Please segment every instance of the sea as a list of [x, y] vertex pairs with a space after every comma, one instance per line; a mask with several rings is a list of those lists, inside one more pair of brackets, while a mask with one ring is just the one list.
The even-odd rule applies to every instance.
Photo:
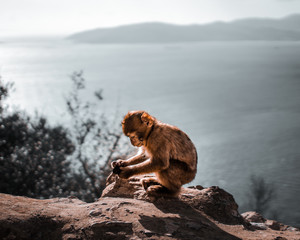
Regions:
[[270, 203], [269, 215], [276, 216], [277, 220], [293, 225], [300, 226], [300, 60], [300, 42], [272, 41], [200, 42], [185, 43], [143, 44], [93, 44], [77, 43], [61, 38], [48, 39], [12, 40], [0, 42], [0, 74], [3, 81], [15, 82], [14, 89], [7, 102], [15, 109], [24, 110], [33, 115], [37, 112], [47, 118], [51, 124], [69, 124], [65, 101], [72, 88], [71, 73], [82, 71], [86, 82], [83, 98], [90, 102], [94, 102], [94, 91], [102, 89], [103, 101], [97, 106], [96, 111], [105, 113], [110, 121], [121, 122], [123, 116], [130, 110], [146, 110], [159, 120], [179, 127], [189, 135], [198, 150], [198, 170], [196, 178], [190, 185], [201, 185], [205, 187], [216, 185], [231, 193], [239, 205], [240, 212], [250, 210], [247, 204], [250, 192], [251, 176], [263, 177], [268, 185], [275, 189], [276, 195]]

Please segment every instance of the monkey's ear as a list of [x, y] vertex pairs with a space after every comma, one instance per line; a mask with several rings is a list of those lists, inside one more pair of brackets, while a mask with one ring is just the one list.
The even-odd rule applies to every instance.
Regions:
[[148, 126], [152, 126], [154, 121], [154, 118], [146, 112], [144, 112], [141, 117], [142, 122], [146, 123]]

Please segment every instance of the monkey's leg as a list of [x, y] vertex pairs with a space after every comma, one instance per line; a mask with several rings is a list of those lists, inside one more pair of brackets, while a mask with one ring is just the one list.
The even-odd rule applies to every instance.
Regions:
[[157, 179], [158, 178], [151, 177], [147, 177], [149, 178], [143, 178], [141, 181], [141, 183], [145, 190], [147, 190], [149, 186], [156, 185], [160, 185], [160, 184]]
[[168, 197], [172, 197], [176, 196], [178, 191], [179, 191], [179, 188], [174, 190], [173, 191], [164, 186], [159, 183], [158, 179], [154, 177], [149, 177], [151, 178], [143, 178], [141, 181], [142, 184], [148, 195], [153, 196], [161, 197], [163, 196]]
[[[195, 172], [189, 170], [185, 164], [177, 160], [170, 159], [170, 163], [169, 168], [165, 169], [165, 170], [155, 173], [158, 180], [166, 189], [162, 189], [150, 190], [152, 195], [152, 191], [154, 191], [156, 195], [168, 195], [175, 196], [179, 194], [182, 185], [183, 185], [189, 182], [194, 178], [195, 174]], [[148, 189], [151, 188], [150, 186]]]
[[148, 187], [146, 191], [149, 196], [164, 197], [176, 197], [178, 194], [180, 189], [175, 190], [171, 190], [165, 187], [166, 186], [158, 185], [152, 185]]

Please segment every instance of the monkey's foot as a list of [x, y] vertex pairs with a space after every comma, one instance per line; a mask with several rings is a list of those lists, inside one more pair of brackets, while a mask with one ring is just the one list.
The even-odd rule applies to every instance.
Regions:
[[171, 191], [167, 188], [161, 185], [152, 185], [148, 187], [146, 191], [149, 196], [162, 197], [175, 197], [177, 196], [177, 192]]
[[147, 190], [150, 186], [155, 185], [160, 185], [160, 184], [157, 179], [153, 177], [148, 177], [150, 178], [145, 178], [141, 179], [141, 183], [145, 190]]

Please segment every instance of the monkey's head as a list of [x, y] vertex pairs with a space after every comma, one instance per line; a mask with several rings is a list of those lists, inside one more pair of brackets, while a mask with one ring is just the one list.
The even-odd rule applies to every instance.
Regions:
[[131, 144], [134, 146], [140, 147], [144, 145], [145, 142], [150, 134], [155, 121], [155, 118], [148, 114], [147, 112], [143, 111], [131, 111], [125, 116], [122, 122], [122, 126], [123, 132], [126, 136], [130, 138]]

